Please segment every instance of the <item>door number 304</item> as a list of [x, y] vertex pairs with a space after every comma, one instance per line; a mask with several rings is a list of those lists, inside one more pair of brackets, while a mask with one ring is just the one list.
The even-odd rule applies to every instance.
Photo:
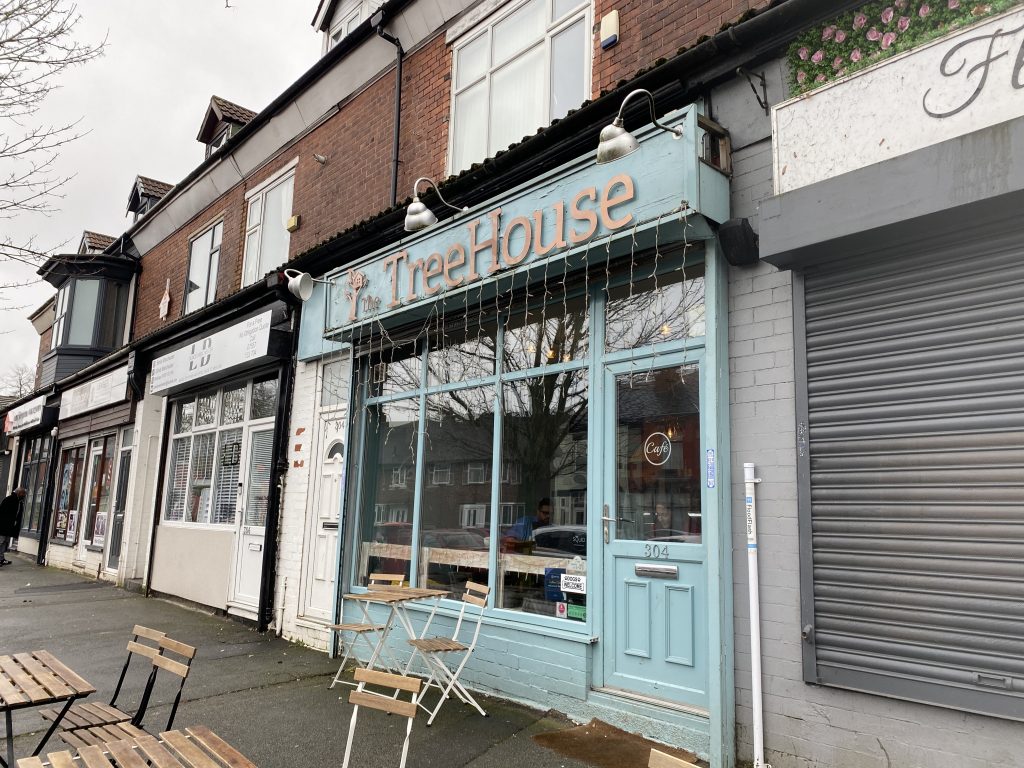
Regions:
[[669, 547], [666, 545], [649, 544], [645, 544], [644, 553], [644, 558], [663, 559], [669, 559]]

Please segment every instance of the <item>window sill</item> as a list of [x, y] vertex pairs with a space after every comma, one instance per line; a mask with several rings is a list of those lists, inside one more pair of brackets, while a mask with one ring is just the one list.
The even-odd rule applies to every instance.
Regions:
[[68, 548], [74, 548], [77, 544], [74, 542], [69, 542], [62, 539], [51, 538], [48, 540], [48, 544], [60, 546]]
[[38, 541], [40, 539], [40, 535], [38, 531], [30, 531], [22, 530], [20, 533], [18, 538], [22, 538], [31, 539]]
[[105, 550], [103, 545], [86, 545], [85, 549], [90, 552], [101, 553]]

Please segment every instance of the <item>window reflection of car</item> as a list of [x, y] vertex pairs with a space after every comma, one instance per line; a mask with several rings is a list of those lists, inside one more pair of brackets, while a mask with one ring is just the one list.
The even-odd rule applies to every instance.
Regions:
[[547, 526], [535, 529], [534, 534], [534, 555], [565, 555], [587, 557], [587, 533], [586, 526], [580, 525], [570, 525], [568, 526]]
[[487, 546], [484, 537], [474, 532], [463, 529], [453, 529], [449, 530], [439, 529], [424, 531], [421, 536], [421, 544], [425, 547], [436, 547], [466, 550], [486, 550]]

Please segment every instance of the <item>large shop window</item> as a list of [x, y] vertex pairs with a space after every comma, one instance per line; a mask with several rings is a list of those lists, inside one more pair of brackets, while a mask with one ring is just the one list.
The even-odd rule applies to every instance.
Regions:
[[589, 95], [591, 60], [590, 3], [573, 0], [529, 0], [514, 4], [467, 34], [454, 48], [453, 106], [449, 170], [455, 173], [498, 152], [579, 106]]
[[23, 506], [23, 533], [38, 534], [40, 529], [49, 468], [49, 455], [51, 439], [48, 435], [29, 439], [25, 444], [20, 483], [27, 491]]
[[[247, 465], [258, 468], [270, 465], [262, 453], [269, 450], [270, 438], [246, 439], [246, 434], [255, 427], [266, 429], [267, 424], [273, 422], [277, 399], [277, 376], [268, 376], [249, 382], [232, 384], [219, 389], [211, 389], [173, 403], [170, 443], [163, 520], [175, 523], [212, 525], [235, 525], [241, 497], [238, 490], [247, 482], [251, 488], [265, 486], [252, 470], [247, 476], [243, 474]], [[247, 510], [258, 517], [265, 516], [265, 499], [245, 499]], [[242, 456], [247, 447], [250, 455]]]
[[[351, 489], [360, 506], [355, 545], [355, 582], [364, 585], [373, 572], [403, 573], [411, 584], [443, 589], [458, 598], [468, 580], [491, 585], [495, 608], [565, 622], [586, 620], [587, 596], [560, 591], [562, 573], [587, 574], [588, 520], [598, 499], [588, 492], [588, 473], [600, 473], [600, 460], [588, 461], [592, 420], [601, 410], [590, 406], [592, 380], [604, 363], [640, 353], [653, 361], [661, 349], [673, 353], [704, 344], [704, 265], [671, 263], [627, 272], [603, 271], [599, 285], [581, 285], [575, 296], [562, 285], [523, 292], [528, 301], [481, 301], [466, 312], [429, 320], [415, 344], [366, 344], [356, 370], [357, 402], [363, 415], [360, 487]], [[700, 516], [691, 520], [651, 519], [650, 536], [682, 531], [700, 537]], [[663, 426], [673, 434], [699, 445], [699, 428], [681, 422]], [[634, 399], [642, 410], [646, 390], [639, 386]], [[680, 509], [700, 508], [698, 490], [695, 502], [679, 503]], [[652, 516], [657, 502], [680, 501], [650, 496]], [[648, 384], [659, 394], [659, 380]]]
[[81, 445], [62, 449], [58, 469], [58, 480], [52, 538], [69, 544], [77, 541], [81, 517], [84, 510], [83, 500], [85, 484], [84, 474], [86, 459], [86, 446]]
[[287, 261], [290, 236], [287, 227], [288, 220], [292, 215], [294, 172], [294, 166], [281, 176], [275, 178], [249, 195], [247, 212], [243, 276], [243, 286], [253, 284], [275, 268]]

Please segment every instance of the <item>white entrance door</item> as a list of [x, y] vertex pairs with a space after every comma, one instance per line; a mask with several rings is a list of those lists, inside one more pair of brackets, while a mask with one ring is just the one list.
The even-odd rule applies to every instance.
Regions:
[[305, 552], [305, 578], [302, 616], [329, 622], [333, 616], [334, 587], [337, 568], [336, 558], [339, 528], [339, 519], [344, 481], [344, 440], [346, 420], [341, 416], [321, 421], [321, 461], [314, 477], [319, 477], [319, 481], [308, 493], [309, 538]]
[[265, 533], [273, 465], [273, 440], [274, 432], [273, 427], [249, 432], [242, 494], [237, 539], [232, 604], [243, 612], [255, 614], [258, 609]]

